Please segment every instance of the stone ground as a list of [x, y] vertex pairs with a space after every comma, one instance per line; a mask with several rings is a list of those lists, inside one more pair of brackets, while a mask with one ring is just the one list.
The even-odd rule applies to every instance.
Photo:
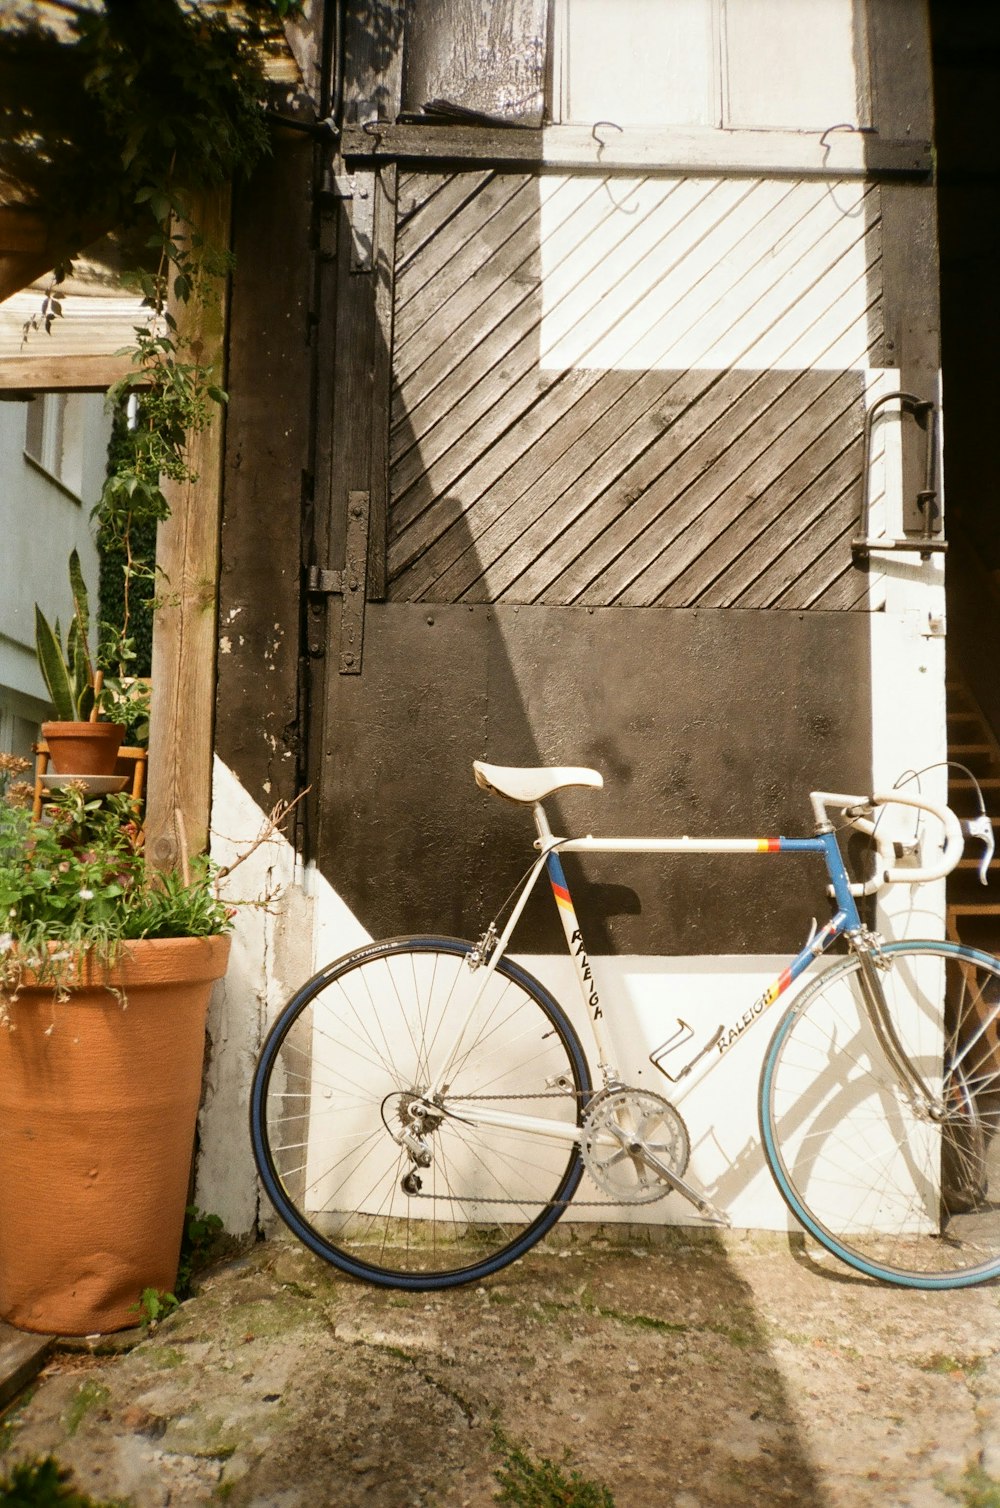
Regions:
[[[673, 1230], [654, 1247], [628, 1244], [628, 1236], [546, 1245], [486, 1283], [437, 1295], [408, 1295], [368, 1287], [340, 1276], [299, 1247], [267, 1242], [203, 1275], [199, 1293], [130, 1349], [107, 1355], [55, 1348], [37, 1379], [0, 1417], [0, 1481], [16, 1460], [50, 1452], [73, 1471], [80, 1490], [147, 1508], [225, 1501], [244, 1508], [483, 1508], [497, 1500], [496, 1473], [513, 1447], [609, 1489], [618, 1508], [806, 1504], [822, 1508], [948, 1508], [999, 1508], [1000, 1496], [1000, 1286], [933, 1294], [888, 1289], [856, 1276], [798, 1239]], [[604, 1503], [580, 1484], [576, 1496], [523, 1494], [511, 1500], [536, 1506]]]

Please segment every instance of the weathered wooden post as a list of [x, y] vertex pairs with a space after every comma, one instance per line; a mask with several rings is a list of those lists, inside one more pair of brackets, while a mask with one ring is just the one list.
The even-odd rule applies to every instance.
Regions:
[[[159, 528], [157, 548], [158, 594], [152, 661], [152, 697], [146, 830], [148, 851], [157, 867], [168, 868], [183, 865], [186, 854], [199, 852], [207, 845], [211, 784], [224, 410], [220, 409], [208, 426], [191, 438], [187, 457], [195, 479], [179, 483], [165, 482], [163, 490], [171, 506], [171, 517]], [[169, 304], [181, 335], [192, 343], [192, 356], [213, 369], [220, 386], [223, 381], [226, 310], [226, 283], [220, 278], [204, 299]], [[190, 215], [204, 241], [215, 247], [229, 247], [231, 192], [227, 186], [198, 194]]]

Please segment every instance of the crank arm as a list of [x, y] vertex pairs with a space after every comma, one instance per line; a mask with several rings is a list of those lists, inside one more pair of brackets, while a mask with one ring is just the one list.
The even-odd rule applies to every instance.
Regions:
[[677, 1192], [685, 1198], [707, 1219], [716, 1224], [729, 1228], [732, 1223], [727, 1213], [719, 1209], [702, 1193], [677, 1174], [645, 1147], [640, 1146], [638, 1151], [644, 1162], [658, 1173]]

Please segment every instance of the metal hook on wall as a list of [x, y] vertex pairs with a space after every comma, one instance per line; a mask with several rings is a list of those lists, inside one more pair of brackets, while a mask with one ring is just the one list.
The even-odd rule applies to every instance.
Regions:
[[[592, 123], [591, 134], [592, 138], [597, 144], [597, 162], [601, 163], [603, 153], [607, 144], [598, 133], [601, 127], [608, 127], [620, 133], [624, 132], [622, 127], [612, 120], [599, 120]], [[616, 210], [626, 214], [635, 214], [640, 207], [636, 204], [629, 207], [624, 203], [617, 200], [611, 190], [609, 179], [605, 179], [604, 187], [610, 199]]]
[[[938, 410], [935, 403], [901, 391], [883, 395], [875, 401], [865, 415], [862, 460], [862, 502], [858, 536], [852, 542], [852, 554], [855, 560], [869, 560], [872, 551], [919, 551], [922, 561], [948, 549], [941, 526], [937, 479], [938, 457]], [[925, 433], [924, 484], [915, 497], [922, 519], [921, 533], [897, 538], [885, 536], [870, 538], [871, 469], [872, 434], [875, 420], [881, 410], [891, 402], [899, 402], [899, 421], [908, 413]]]

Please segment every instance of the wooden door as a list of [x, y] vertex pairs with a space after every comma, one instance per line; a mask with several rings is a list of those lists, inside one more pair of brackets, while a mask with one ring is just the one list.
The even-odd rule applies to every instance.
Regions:
[[[333, 392], [330, 529], [313, 585], [328, 604], [317, 852], [321, 869], [369, 932], [472, 932], [491, 914], [530, 859], [530, 819], [474, 789], [470, 762], [591, 764], [604, 772], [606, 792], [567, 795], [555, 820], [593, 831], [746, 834], [807, 831], [809, 786], [866, 785], [871, 762], [867, 576], [851, 562], [850, 538], [858, 514], [863, 360], [880, 335], [870, 299], [843, 296], [853, 278], [865, 286], [880, 252], [876, 189], [859, 193], [865, 231], [847, 264], [814, 184], [664, 176], [632, 180], [475, 166], [375, 174], [371, 272], [357, 270], [358, 237], [342, 236]], [[753, 875], [725, 860], [630, 865], [624, 874], [601, 858], [582, 875], [588, 919], [604, 948], [631, 953], [767, 951], [792, 945], [815, 908], [816, 881], [791, 861]], [[838, 353], [829, 363], [797, 364], [789, 298], [811, 284], [810, 319]], [[546, 950], [555, 936], [541, 907], [521, 943]], [[357, 570], [357, 506], [369, 516], [366, 570]], [[732, 351], [761, 351], [770, 340], [771, 364], [755, 367]]]

